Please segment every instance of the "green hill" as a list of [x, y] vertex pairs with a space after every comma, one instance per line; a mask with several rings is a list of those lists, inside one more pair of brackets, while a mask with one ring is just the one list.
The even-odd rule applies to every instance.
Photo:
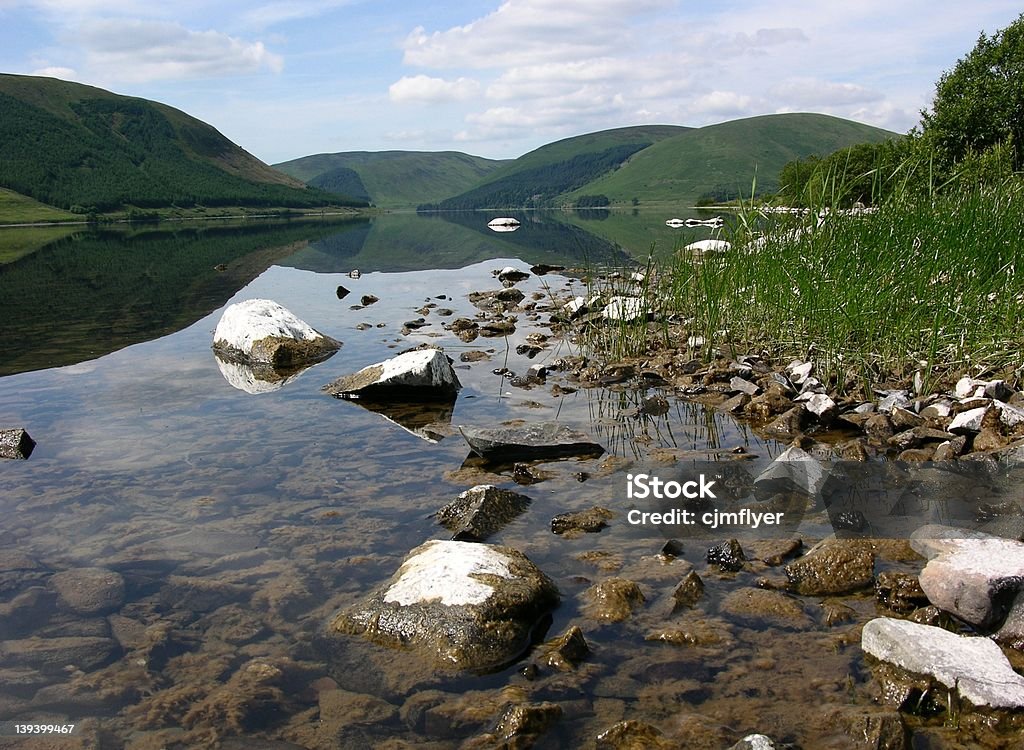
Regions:
[[860, 143], [873, 143], [900, 137], [889, 131], [827, 115], [799, 113], [759, 116], [693, 129], [656, 143], [638, 152], [620, 168], [562, 195], [563, 200], [570, 203], [581, 195], [604, 194], [617, 204], [628, 203], [637, 198], [643, 203], [657, 202], [692, 203], [705, 196], [725, 201], [740, 196], [749, 197], [756, 174], [758, 192], [775, 192], [780, 169], [789, 161], [815, 154], [824, 156], [838, 149]]
[[172, 206], [263, 206], [310, 207], [341, 203], [332, 195], [309, 187], [261, 162], [207, 124], [169, 106], [143, 99], [122, 96], [97, 88], [50, 78], [0, 74], [0, 186], [50, 205], [77, 213], [111, 211], [129, 207], [150, 209]]
[[689, 132], [689, 128], [667, 125], [651, 125], [620, 128], [567, 138], [541, 147], [496, 170], [472, 189], [439, 202], [435, 207], [445, 210], [465, 210], [482, 208], [525, 207], [550, 205], [557, 196], [570, 192], [617, 168], [633, 155], [659, 142]]
[[363, 196], [377, 206], [389, 208], [414, 206], [424, 202], [434, 202], [467, 190], [508, 162], [473, 156], [458, 152], [423, 152], [401, 151], [367, 152], [362, 151], [312, 155], [273, 165], [276, 169], [309, 184], [328, 190], [339, 190], [348, 195]]

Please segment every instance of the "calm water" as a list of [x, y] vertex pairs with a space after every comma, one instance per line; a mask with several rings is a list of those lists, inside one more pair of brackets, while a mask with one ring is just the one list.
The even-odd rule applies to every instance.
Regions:
[[[750, 619], [731, 615], [725, 597], [754, 583], [754, 574], [715, 575], [702, 562], [707, 545], [687, 542], [684, 557], [670, 564], [655, 557], [665, 539], [624, 522], [624, 476], [634, 461], [665, 461], [672, 451], [742, 446], [755, 455], [754, 472], [778, 452], [723, 415], [675, 400], [664, 417], [635, 417], [638, 400], [655, 391], [595, 390], [555, 396], [549, 387], [515, 388], [494, 369], [517, 371], [578, 352], [563, 342], [528, 360], [514, 349], [535, 327], [524, 315], [514, 336], [463, 343], [442, 328], [441, 321], [475, 314], [468, 292], [499, 288], [491, 272], [505, 265], [624, 263], [678, 242], [661, 215], [579, 219], [525, 215], [523, 228], [514, 234], [489, 234], [479, 214], [455, 221], [390, 214], [370, 221], [83, 234], [46, 246], [0, 269], [0, 294], [6, 301], [0, 383], [0, 427], [25, 427], [38, 444], [30, 460], [0, 463], [0, 718], [78, 723], [82, 747], [197, 747], [240, 735], [251, 748], [258, 737], [305, 747], [368, 747], [389, 739], [448, 748], [490, 729], [507, 701], [557, 702], [565, 713], [540, 747], [585, 746], [616, 721], [635, 717], [700, 747], [723, 747], [752, 730], [812, 746], [841, 746], [841, 732], [822, 720], [808, 721], [808, 707], [869, 705], [859, 650], [810, 600], [782, 619]], [[606, 458], [538, 464], [543, 481], [520, 489], [535, 500], [530, 510], [489, 541], [521, 549], [557, 583], [563, 595], [548, 634], [580, 624], [594, 652], [578, 671], [529, 682], [519, 671], [529, 658], [494, 675], [434, 674], [405, 656], [353, 640], [323, 638], [327, 619], [390, 577], [408, 551], [430, 538], [446, 538], [430, 515], [468, 486], [489, 481], [512, 487], [511, 470], [495, 475], [474, 466], [454, 426], [554, 418], [587, 430], [609, 448]], [[318, 329], [344, 342], [340, 353], [277, 389], [254, 395], [231, 385], [210, 350], [213, 330], [226, 304], [254, 297], [273, 298]], [[482, 350], [490, 359], [458, 365], [463, 388], [450, 419], [431, 426], [443, 439], [431, 444], [373, 412], [320, 394], [322, 384], [423, 341], [442, 345], [451, 357]], [[55, 575], [88, 567], [116, 571], [125, 581], [124, 595], [96, 615], [71, 611], [54, 596]], [[647, 602], [624, 623], [601, 624], [583, 613], [583, 591], [612, 574], [639, 582]], [[618, 512], [605, 531], [568, 540], [550, 533], [550, 517], [596, 504]], [[704, 578], [708, 593], [697, 610], [671, 615], [671, 593], [691, 562]], [[579, 281], [553, 274], [518, 284], [528, 296], [581, 288]], [[647, 640], [666, 627], [691, 634], [691, 646]], [[872, 598], [846, 600], [853, 624], [875, 612]], [[430, 325], [404, 336], [400, 328], [428, 302]], [[248, 678], [254, 661], [274, 673], [265, 684]], [[381, 299], [365, 309], [350, 309], [366, 293]], [[352, 292], [339, 301], [339, 284]]]

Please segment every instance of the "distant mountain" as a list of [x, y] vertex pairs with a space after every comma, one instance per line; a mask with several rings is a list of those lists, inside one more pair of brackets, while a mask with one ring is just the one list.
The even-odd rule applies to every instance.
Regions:
[[122, 96], [95, 87], [49, 78], [0, 74], [0, 186], [50, 205], [79, 213], [136, 207], [146, 209], [176, 206], [259, 206], [310, 207], [341, 203], [337, 198], [269, 167], [207, 124], [169, 106], [144, 99]]
[[896, 133], [844, 119], [820, 114], [798, 113], [758, 116], [697, 128], [657, 142], [637, 153], [618, 169], [608, 172], [560, 197], [569, 203], [582, 195], [603, 194], [614, 203], [630, 203], [634, 197], [641, 202], [693, 203], [703, 197], [726, 200], [741, 196], [750, 197], [755, 177], [758, 192], [775, 192], [778, 187], [777, 179], [782, 168], [788, 161], [813, 155], [825, 156], [841, 148], [861, 143], [875, 143], [899, 137]]
[[273, 165], [276, 169], [309, 184], [333, 191], [337, 189], [351, 195], [360, 195], [380, 207], [388, 208], [413, 206], [425, 202], [433, 202], [466, 191], [509, 162], [484, 158], [457, 152], [431, 152], [397, 151], [369, 152], [359, 151], [307, 156]]
[[470, 190], [438, 202], [435, 207], [444, 210], [462, 210], [486, 208], [527, 207], [552, 205], [559, 196], [573, 191], [605, 174], [617, 169], [632, 156], [659, 142], [685, 134], [690, 128], [668, 125], [651, 125], [619, 128], [572, 137], [548, 144], [526, 154], [496, 170]]

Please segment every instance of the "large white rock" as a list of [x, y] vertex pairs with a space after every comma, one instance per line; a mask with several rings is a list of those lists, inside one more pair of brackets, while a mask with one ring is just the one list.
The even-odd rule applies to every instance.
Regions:
[[648, 311], [644, 300], [636, 297], [614, 296], [609, 301], [602, 313], [604, 318], [612, 321], [629, 322], [646, 316]]
[[948, 432], [959, 434], [980, 432], [982, 425], [982, 421], [988, 408], [983, 406], [965, 411], [960, 413], [955, 416], [947, 429]]
[[705, 253], [709, 252], [713, 253], [728, 252], [731, 248], [731, 243], [724, 240], [706, 239], [691, 243], [685, 246], [684, 250], [692, 252], [698, 252]]
[[440, 664], [474, 670], [489, 669], [509, 662], [529, 645], [530, 635], [538, 621], [558, 603], [558, 593], [553, 583], [521, 553], [512, 548], [473, 542], [431, 540], [410, 552], [394, 576], [362, 602], [338, 614], [331, 623], [333, 632], [360, 633], [382, 645], [414, 648]]
[[382, 394], [398, 390], [409, 391], [411, 396], [417, 391], [423, 391], [425, 395], [451, 395], [461, 389], [461, 384], [445, 353], [440, 349], [427, 347], [410, 350], [385, 361], [371, 365], [355, 373], [341, 377], [324, 387], [325, 391], [337, 397], [369, 396], [378, 393]]
[[885, 617], [869, 621], [862, 630], [862, 649], [875, 658], [914, 674], [930, 676], [950, 690], [977, 707], [1016, 709], [1024, 707], [1024, 679], [1013, 670], [999, 646], [986, 638], [960, 636], [941, 628]]
[[1024, 543], [971, 530], [938, 525], [929, 525], [915, 531], [910, 542], [914, 550], [930, 560], [920, 574], [920, 584], [931, 603], [976, 627], [987, 628], [998, 626], [1024, 584]]
[[319, 361], [332, 354], [341, 346], [339, 342], [317, 331], [278, 303], [264, 299], [252, 299], [230, 305], [224, 312], [215, 330], [213, 348], [223, 356], [245, 362], [264, 363], [281, 366], [298, 365]]

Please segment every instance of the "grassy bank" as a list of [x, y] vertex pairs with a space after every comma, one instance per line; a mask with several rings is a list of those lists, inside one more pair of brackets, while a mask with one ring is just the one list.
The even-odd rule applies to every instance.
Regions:
[[731, 252], [698, 256], [680, 252], [656, 268], [643, 294], [657, 321], [651, 325], [622, 324], [606, 329], [591, 342], [613, 356], [641, 355], [659, 346], [683, 347], [690, 336], [702, 336], [708, 344], [735, 354], [766, 350], [779, 357], [812, 357], [837, 390], [888, 381], [906, 381], [919, 371], [923, 385], [957, 374], [1016, 370], [1022, 366], [1024, 275], [1018, 273], [1024, 254], [1024, 227], [1018, 207], [1024, 199], [1024, 183], [1015, 177], [992, 186], [962, 189], [946, 195], [891, 201], [872, 215], [793, 218], [745, 215], [727, 238], [735, 244]]

